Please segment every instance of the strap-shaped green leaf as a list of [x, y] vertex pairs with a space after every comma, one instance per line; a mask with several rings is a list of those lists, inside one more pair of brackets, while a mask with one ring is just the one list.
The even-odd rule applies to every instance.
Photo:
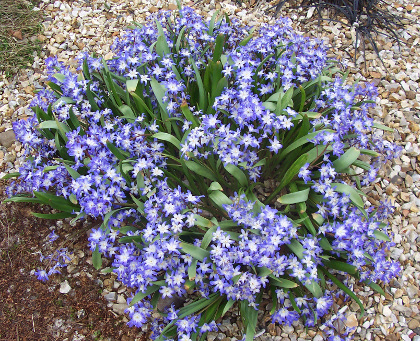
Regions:
[[298, 284], [288, 279], [275, 277], [273, 274], [269, 275], [270, 281], [271, 284], [278, 287], [287, 288], [293, 288], [298, 287]]
[[308, 156], [307, 154], [303, 154], [294, 162], [286, 172], [280, 181], [280, 183], [270, 196], [268, 197], [264, 203], [266, 204], [270, 203], [273, 198], [287, 185], [288, 185], [299, 172], [302, 167], [304, 166], [307, 161]]
[[142, 292], [140, 291], [135, 295], [130, 303], [129, 307], [130, 307], [137, 303], [146, 297], [152, 294], [158, 290], [159, 290], [160, 287], [156, 285], [152, 285], [147, 288], [145, 292]]
[[359, 191], [352, 187], [346, 184], [340, 183], [332, 183], [331, 185], [333, 188], [334, 186], [336, 191], [342, 193], [347, 194], [350, 196], [350, 200], [357, 206], [359, 207], [363, 207], [364, 205], [363, 201], [360, 195], [361, 194], [365, 195], [362, 193], [364, 192]]
[[36, 197], [42, 201], [42, 203], [51, 206], [51, 207], [64, 212], [72, 213], [75, 211], [79, 211], [80, 207], [71, 203], [70, 200], [64, 198], [60, 196], [57, 196], [51, 193], [34, 191], [35, 192], [33, 192]]
[[340, 158], [334, 161], [333, 164], [334, 167], [337, 172], [341, 172], [345, 169], [351, 165], [356, 161], [360, 154], [360, 150], [354, 147], [350, 147], [344, 154], [340, 156]]
[[71, 167], [65, 163], [63, 163], [64, 167], [66, 168], [70, 175], [73, 179], [76, 179], [82, 175], [80, 174], [75, 170]]
[[181, 319], [196, 312], [201, 310], [210, 305], [220, 298], [220, 293], [216, 292], [208, 296], [208, 298], [203, 298], [196, 301], [185, 306], [179, 310], [179, 317], [177, 318]]
[[181, 242], [180, 245], [183, 252], [190, 255], [194, 258], [198, 260], [203, 261], [203, 259], [210, 256], [210, 252], [206, 250], [192, 244], [185, 242]]
[[174, 136], [170, 134], [163, 132], [159, 132], [152, 135], [152, 138], [154, 138], [171, 143], [172, 144], [178, 149], [180, 149], [180, 141]]
[[357, 268], [354, 266], [350, 264], [343, 262], [335, 260], [324, 260], [323, 262], [326, 267], [337, 270], [345, 272], [349, 274], [353, 275], [357, 273]]
[[21, 196], [14, 196], [9, 198], [8, 198], [3, 201], [4, 202], [18, 202], [35, 203], [43, 203], [43, 201], [38, 198], [29, 197]]
[[384, 241], [388, 241], [389, 243], [390, 239], [389, 236], [383, 232], [378, 230], [374, 230], [373, 233], [376, 239]]
[[248, 179], [244, 172], [238, 167], [236, 165], [230, 164], [225, 164], [224, 167], [228, 173], [229, 173], [238, 181], [241, 186], [245, 187], [249, 185]]
[[[12, 178], [19, 177], [21, 174], [18, 172], [11, 172], [13, 173], [9, 173], [5, 175], [0, 179], [5, 180]], [[45, 172], [45, 169], [44, 170]]]
[[374, 128], [380, 129], [385, 131], [394, 132], [394, 129], [378, 123], [376, 122], [374, 122], [373, 125]]
[[277, 201], [283, 204], [294, 204], [304, 202], [308, 200], [308, 197], [310, 189], [308, 187], [307, 189], [299, 191], [292, 193], [286, 194], [281, 197], [277, 199]]
[[64, 212], [49, 214], [44, 214], [33, 212], [31, 212], [32, 215], [38, 218], [47, 219], [62, 219], [76, 216], [76, 214], [68, 213], [69, 212]]
[[223, 209], [223, 205], [229, 205], [233, 203], [232, 200], [227, 197], [223, 192], [219, 191], [214, 191], [209, 194], [209, 198], [219, 207]]
[[128, 158], [129, 157], [129, 153], [122, 150], [113, 145], [110, 141], [107, 141], [106, 143], [108, 148], [112, 153], [114, 155], [120, 160], [124, 160]]
[[215, 182], [219, 181], [218, 180], [212, 171], [208, 168], [202, 165], [197, 162], [190, 160], [185, 160], [184, 162], [188, 169], [197, 174], [205, 177]]
[[99, 251], [98, 245], [94, 251], [93, 250], [92, 257], [92, 263], [96, 270], [98, 270], [100, 269], [102, 265], [102, 261], [101, 254]]
[[326, 132], [333, 132], [333, 130], [328, 129], [324, 129], [322, 130], [316, 131], [312, 133], [310, 133], [298, 139], [286, 147], [280, 154], [281, 158], [285, 156], [297, 148], [309, 142], [308, 140], [310, 140], [314, 138], [321, 133]]
[[291, 251], [300, 259], [304, 258], [303, 257], [303, 252], [304, 250], [302, 245], [298, 240], [294, 239], [288, 244], [286, 244]]
[[351, 290], [338, 279], [333, 275], [326, 269], [322, 267], [318, 267], [327, 277], [331, 279], [333, 283], [337, 285], [337, 287], [341, 289], [353, 299], [359, 306], [361, 310], [360, 318], [364, 315], [365, 311], [364, 307], [362, 303], [352, 290]]

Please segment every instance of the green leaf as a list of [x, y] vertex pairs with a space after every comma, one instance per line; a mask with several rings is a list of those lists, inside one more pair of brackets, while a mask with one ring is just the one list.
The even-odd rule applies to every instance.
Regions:
[[219, 207], [223, 209], [223, 205], [229, 205], [233, 203], [231, 199], [226, 196], [223, 192], [219, 191], [214, 191], [209, 194], [209, 198]]
[[21, 174], [18, 172], [15, 172], [7, 174], [2, 177], [2, 180], [6, 180], [12, 178], [19, 177]]
[[20, 196], [15, 196], [8, 198], [3, 201], [4, 202], [18, 202], [35, 203], [43, 203], [43, 201], [37, 198]]
[[51, 206], [51, 207], [64, 212], [72, 213], [75, 211], [79, 211], [80, 209], [78, 206], [74, 205], [70, 202], [70, 200], [64, 198], [47, 192], [42, 192], [34, 191], [33, 194], [45, 204]]
[[214, 293], [210, 295], [209, 294], [208, 298], [203, 298], [198, 300], [183, 307], [179, 310], [179, 313], [178, 318], [181, 319], [198, 311], [199, 311], [212, 304], [217, 300], [220, 299], [220, 293]]
[[213, 235], [213, 233], [217, 230], [218, 226], [216, 225], [213, 226], [207, 230], [202, 240], [201, 244], [201, 248], [206, 249], [209, 245], [212, 239]]
[[120, 160], [126, 160], [130, 155], [129, 153], [122, 150], [113, 145], [110, 141], [107, 141], [106, 143], [108, 148], [112, 153], [114, 155]]
[[97, 246], [95, 250], [93, 251], [92, 256], [92, 263], [96, 270], [98, 270], [100, 269], [102, 265], [102, 261], [101, 254], [99, 251], [99, 247]]
[[376, 239], [389, 242], [390, 241], [391, 241], [388, 235], [383, 232], [382, 232], [378, 230], [374, 230], [373, 233], [376, 238]]
[[254, 29], [255, 28], [251, 29], [249, 35], [242, 40], [239, 44], [239, 46], [245, 46], [253, 37], [253, 33]]
[[150, 81], [150, 82], [153, 92], [154, 93], [159, 104], [161, 109], [162, 115], [161, 119], [165, 122], [165, 125], [168, 132], [172, 131], [171, 130], [171, 122], [165, 120], [169, 117], [167, 112], [165, 103], [163, 103], [163, 96], [164, 98], [167, 89], [154, 78], [153, 77]]
[[63, 212], [51, 214], [43, 214], [39, 213], [31, 212], [32, 215], [38, 218], [49, 219], [62, 219], [76, 216], [76, 214], [69, 213], [67, 212]]
[[293, 288], [298, 287], [298, 284], [290, 280], [284, 278], [280, 278], [276, 277], [273, 275], [269, 275], [270, 279], [270, 283], [275, 286], [285, 288]]
[[174, 145], [177, 149], [180, 149], [180, 141], [174, 136], [170, 134], [163, 132], [159, 132], [152, 135], [152, 138], [155, 138], [164, 141], [169, 142]]
[[189, 61], [192, 66], [194, 70], [198, 88], [199, 90], [199, 109], [203, 110], [205, 112], [207, 108], [207, 95], [204, 89], [204, 87], [200, 72], [192, 58], [190, 58]]
[[190, 255], [194, 258], [198, 260], [203, 261], [203, 259], [210, 256], [210, 252], [206, 250], [189, 243], [185, 242], [181, 242], [180, 245], [183, 252]]
[[380, 129], [385, 131], [394, 132], [394, 129], [391, 128], [383, 125], [376, 122], [374, 122], [373, 125], [374, 128]]
[[63, 164], [72, 178], [75, 179], [76, 179], [81, 176], [78, 172], [65, 163], [63, 163]]
[[194, 214], [195, 220], [195, 225], [198, 226], [208, 228], [210, 228], [215, 225], [212, 221], [197, 214]]
[[284, 195], [281, 197], [277, 199], [277, 201], [283, 204], [293, 204], [303, 202], [307, 202], [310, 189], [311, 188], [307, 188], [307, 189]]
[[334, 167], [337, 172], [341, 172], [345, 169], [351, 165], [356, 161], [360, 154], [360, 150], [354, 147], [349, 148], [344, 154], [340, 156], [340, 158], [334, 161], [333, 164]]
[[222, 191], [223, 189], [223, 187], [217, 182], [212, 182], [208, 189], [208, 192], [215, 191]]
[[359, 306], [361, 310], [361, 314], [360, 317], [362, 317], [363, 316], [365, 312], [364, 307], [362, 303], [353, 291], [352, 291], [326, 269], [321, 267], [318, 268], [327, 276], [327, 277], [331, 279], [333, 283], [337, 285], [337, 287], [341, 289], [353, 299]]
[[219, 34], [216, 39], [215, 48], [214, 47], [213, 58], [213, 62], [215, 62], [219, 61], [223, 51], [223, 47], [225, 43], [225, 38], [223, 34]]
[[321, 133], [326, 132], [333, 132], [333, 130], [328, 129], [325, 129], [317, 131], [310, 133], [298, 139], [289, 145], [283, 150], [281, 151], [280, 156], [283, 157], [285, 156], [292, 151], [301, 146], [310, 142], [307, 140], [310, 140], [314, 138]]
[[118, 108], [123, 114], [126, 119], [128, 118], [129, 119], [135, 120], [136, 118], [136, 116], [131, 108], [127, 105], [123, 104], [124, 105], [119, 106], [119, 108]]
[[44, 121], [40, 123], [39, 122], [38, 128], [41, 129], [56, 129], [64, 132], [64, 134], [70, 131], [70, 128], [65, 124], [61, 122], [57, 121], [50, 120], [48, 121]]
[[364, 283], [380, 294], [385, 297], [386, 296], [384, 290], [377, 284], [373, 282], [368, 283], [366, 280]]
[[127, 91], [131, 93], [131, 92], [135, 92], [139, 81], [138, 79], [130, 79], [126, 81], [126, 87]]
[[259, 277], [265, 277], [273, 273], [273, 270], [269, 269], [266, 267], [260, 267], [262, 268], [258, 268], [257, 271]]
[[186, 119], [191, 123], [193, 128], [200, 126], [197, 119], [190, 110], [187, 102], [183, 102], [180, 107], [183, 114]]
[[318, 298], [322, 296], [323, 293], [321, 288], [317, 282], [313, 281], [309, 282], [311, 283], [306, 283], [305, 286], [314, 296], [314, 297]]
[[237, 301], [232, 300], [228, 300], [221, 311], [216, 314], [217, 319], [218, 319], [224, 316], [235, 303]]
[[[257, 323], [258, 309], [257, 310], [253, 307], [249, 307], [249, 302], [246, 300], [240, 300], [239, 303], [240, 313], [243, 323], [244, 326], [246, 326], [246, 341], [253, 341], [255, 333], [255, 331]], [[260, 303], [262, 295], [262, 291], [257, 295], [256, 302], [256, 303]]]
[[307, 161], [308, 156], [307, 154], [303, 154], [294, 162], [286, 172], [282, 178], [279, 185], [278, 186], [274, 191], [266, 200], [264, 203], [266, 204], [270, 203], [273, 198], [287, 185], [288, 185], [299, 172], [302, 167], [304, 166]]
[[188, 169], [189, 169], [193, 172], [205, 177], [215, 182], [219, 181], [218, 180], [212, 171], [208, 168], [194, 161], [189, 160], [185, 160], [184, 162]]
[[108, 267], [103, 269], [102, 268], [101, 273], [105, 274], [113, 272], [116, 268], [114, 267]]
[[375, 157], [380, 156], [378, 155], [380, 154], [375, 151], [366, 149], [362, 149], [359, 151], [363, 154]]
[[346, 184], [340, 183], [333, 183], [332, 182], [331, 187], [335, 187], [335, 191], [346, 194], [350, 196], [350, 200], [357, 206], [361, 208], [364, 206], [363, 200], [362, 199], [359, 193], [363, 193], [350, 186]]
[[137, 303], [146, 297], [152, 294], [158, 290], [159, 290], [159, 286], [153, 285], [148, 287], [144, 293], [140, 291], [135, 295], [130, 303], [129, 307], [130, 307]]
[[325, 266], [326, 266], [329, 268], [345, 272], [349, 274], [353, 275], [357, 273], [357, 268], [354, 266], [350, 264], [343, 262], [335, 260], [324, 260], [323, 262]]
[[184, 26], [179, 33], [176, 43], [176, 45], [175, 45], [177, 53], [180, 51], [181, 41], [183, 41], [186, 28], [188, 27], [186, 26]]
[[239, 182], [241, 186], [245, 187], [249, 185], [248, 179], [244, 172], [238, 167], [232, 164], [225, 164], [224, 167], [228, 173], [229, 173]]
[[301, 259], [303, 258], [303, 252], [304, 250], [302, 245], [298, 240], [294, 239], [288, 244], [286, 244], [291, 251], [293, 251], [298, 258]]

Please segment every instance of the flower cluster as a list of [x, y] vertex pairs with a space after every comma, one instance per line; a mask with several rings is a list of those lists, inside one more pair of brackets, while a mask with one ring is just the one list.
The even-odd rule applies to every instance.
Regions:
[[[165, 12], [154, 15], [145, 25], [129, 31], [112, 45], [116, 57], [108, 61], [82, 54], [78, 75], [54, 58], [47, 59], [50, 89], [40, 91], [32, 103], [36, 117], [14, 123], [15, 135], [24, 145], [28, 157], [16, 180], [9, 187], [10, 200], [45, 203], [60, 211], [60, 217], [71, 217], [75, 220], [89, 216], [101, 221], [100, 227], [93, 229], [88, 241], [95, 266], [99, 266], [101, 255], [112, 258], [112, 269], [123, 283], [134, 290], [127, 310], [130, 326], [151, 325], [153, 339], [193, 340], [217, 328], [216, 322], [236, 301], [247, 326], [258, 308], [264, 293], [270, 295], [274, 304], [271, 313], [273, 323], [290, 324], [302, 317], [307, 326], [313, 326], [331, 310], [338, 282], [337, 273], [347, 273], [366, 284], [379, 281], [387, 282], [399, 273], [399, 265], [386, 259], [386, 250], [391, 244], [382, 229], [390, 208], [386, 203], [376, 210], [366, 209], [355, 179], [361, 176], [364, 185], [375, 181], [382, 161], [393, 158], [400, 150], [385, 140], [368, 114], [377, 93], [371, 85], [355, 86], [345, 84], [337, 67], [326, 59], [326, 48], [321, 41], [307, 39], [293, 32], [290, 21], [282, 18], [276, 25], [263, 25], [256, 31], [220, 16], [205, 21], [190, 8], [183, 8], [176, 14]], [[185, 305], [164, 306], [160, 320], [151, 317], [161, 298], [180, 297]], [[46, 280], [51, 273], [37, 272], [38, 278]], [[331, 323], [329, 339], [337, 339]], [[256, 330], [251, 325], [247, 333], [248, 340]], [[340, 293], [347, 294], [351, 291], [342, 284]]]
[[[39, 250], [40, 258], [40, 262], [45, 264], [46, 269], [41, 268], [33, 272], [35, 276], [36, 274], [37, 279], [41, 281], [46, 281], [54, 274], [61, 273], [59, 269], [67, 266], [68, 261], [70, 261], [69, 253], [67, 248], [61, 248], [55, 250], [52, 254], [44, 256]], [[54, 230], [48, 235], [48, 244], [51, 244], [60, 237], [55, 233], [55, 232]]]

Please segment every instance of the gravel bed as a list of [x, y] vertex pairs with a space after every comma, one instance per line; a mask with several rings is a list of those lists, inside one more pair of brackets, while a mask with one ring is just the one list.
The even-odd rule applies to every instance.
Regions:
[[[366, 315], [359, 320], [360, 308], [354, 303], [343, 303], [341, 310], [347, 314], [346, 326], [353, 327], [355, 340], [409, 340], [420, 341], [419, 287], [420, 277], [420, 165], [420, 139], [419, 135], [420, 113], [420, 27], [419, 23], [420, 2], [413, 3], [406, 0], [397, 0], [388, 6], [391, 11], [402, 14], [413, 21], [401, 33], [406, 42], [399, 51], [397, 45], [384, 37], [377, 37], [381, 57], [388, 70], [383, 69], [372, 48], [366, 50], [366, 65], [361, 54], [356, 65], [349, 59], [354, 56], [354, 32], [339, 24], [323, 22], [321, 30], [312, 13], [284, 8], [280, 14], [290, 17], [296, 30], [308, 36], [322, 38], [332, 45], [329, 56], [348, 61], [350, 69], [349, 81], [360, 79], [374, 82], [379, 91], [378, 106], [372, 113], [376, 120], [394, 129], [393, 133], [384, 133], [384, 139], [395, 142], [403, 147], [402, 156], [391, 163], [384, 164], [382, 178], [364, 191], [368, 194], [367, 206], [389, 197], [397, 209], [389, 221], [389, 232], [393, 234], [395, 245], [390, 251], [391, 258], [400, 260], [403, 269], [400, 277], [394, 280], [385, 288], [386, 297], [381, 296], [367, 287], [354, 286], [366, 308]], [[0, 73], [0, 177], [11, 171], [15, 171], [22, 161], [22, 148], [20, 143], [15, 141], [10, 124], [15, 120], [32, 115], [28, 105], [36, 89], [41, 87], [45, 79], [43, 59], [49, 55], [55, 55], [73, 69], [76, 64], [75, 57], [83, 51], [100, 53], [107, 59], [111, 58], [110, 44], [132, 21], [143, 22], [148, 15], [161, 9], [176, 10], [176, 5], [165, 0], [94, 0], [58, 1], [42, 0], [40, 6], [45, 10], [44, 31], [38, 38], [44, 43], [43, 50], [31, 66], [10, 80]], [[210, 16], [219, 9], [238, 17], [246, 24], [257, 25], [262, 22], [272, 22], [273, 18], [265, 13], [270, 3], [264, 3], [254, 8], [245, 5], [241, 7], [233, 1], [212, 1], [202, 1], [194, 6], [200, 14]], [[261, 314], [257, 340], [323, 340], [322, 332], [316, 328], [305, 330], [301, 323], [296, 323], [292, 326], [279, 327], [269, 323], [266, 315]], [[127, 289], [117, 281], [115, 274], [104, 274], [98, 283], [111, 311], [121, 316], [126, 306]], [[220, 332], [208, 334], [208, 340], [240, 340], [241, 322], [233, 311], [221, 321]], [[91, 263], [89, 255], [79, 251], [73, 253], [72, 260], [66, 269], [68, 276], [78, 276], [79, 266], [73, 264]], [[63, 282], [59, 290], [62, 295], [67, 295], [72, 289], [67, 282]], [[85, 337], [78, 335], [78, 341]], [[139, 330], [139, 338], [144, 332]]]

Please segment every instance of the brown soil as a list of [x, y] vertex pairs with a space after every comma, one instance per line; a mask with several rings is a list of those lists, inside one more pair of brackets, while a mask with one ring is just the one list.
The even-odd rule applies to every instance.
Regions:
[[[55, 249], [46, 250], [47, 237], [52, 230], [48, 229], [56, 222], [36, 218], [31, 215], [31, 211], [41, 212], [40, 206], [22, 203], [1, 203], [5, 199], [4, 190], [6, 184], [0, 181], [0, 341], [19, 340], [26, 341], [35, 340], [39, 341], [44, 340], [143, 340], [135, 337], [140, 331], [127, 327], [122, 317], [118, 317], [107, 307], [107, 303], [102, 296], [98, 278], [105, 279], [102, 275], [86, 262], [90, 253], [87, 246], [86, 228], [65, 226], [55, 232], [61, 236], [52, 246], [56, 247], [63, 243], [63, 247], [70, 246], [72, 250], [82, 250], [86, 256], [80, 260], [78, 266], [79, 276], [68, 276], [65, 267], [60, 274], [53, 275], [46, 283], [37, 280], [35, 275], [31, 274], [31, 270], [41, 267], [39, 256], [36, 251], [42, 250], [46, 254], [51, 253]], [[67, 295], [59, 293], [60, 283], [67, 279], [72, 289]], [[64, 240], [63, 236], [72, 234], [79, 229], [80, 231], [73, 240]]]

